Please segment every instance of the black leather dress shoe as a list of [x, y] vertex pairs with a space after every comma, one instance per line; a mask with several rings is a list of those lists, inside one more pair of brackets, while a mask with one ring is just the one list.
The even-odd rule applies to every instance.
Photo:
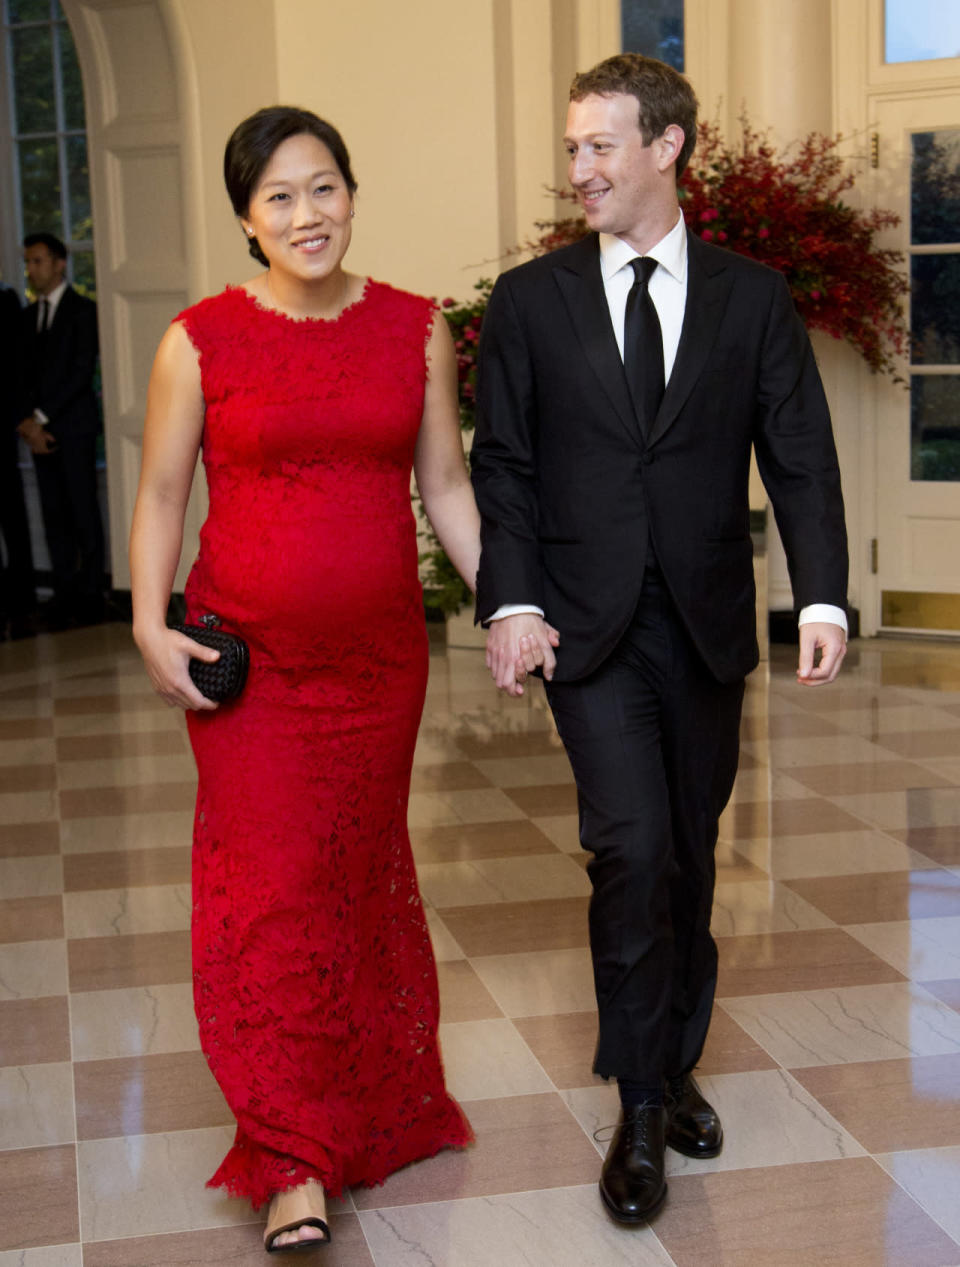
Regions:
[[705, 1100], [692, 1076], [688, 1074], [667, 1080], [665, 1104], [667, 1117], [666, 1143], [676, 1151], [693, 1158], [714, 1158], [721, 1152], [723, 1144], [723, 1131], [718, 1115], [711, 1105]]
[[647, 1221], [660, 1209], [666, 1196], [667, 1188], [664, 1174], [665, 1130], [665, 1112], [661, 1106], [652, 1107], [639, 1106], [624, 1109], [622, 1119], [613, 1138], [602, 1168], [599, 1188], [604, 1205], [614, 1219], [625, 1224], [635, 1224]]

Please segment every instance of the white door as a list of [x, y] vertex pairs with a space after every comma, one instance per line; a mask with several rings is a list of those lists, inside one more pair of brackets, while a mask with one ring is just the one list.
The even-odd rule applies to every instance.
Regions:
[[960, 92], [874, 101], [874, 115], [879, 142], [875, 189], [875, 204], [896, 210], [903, 217], [896, 244], [906, 255], [911, 288], [909, 303], [912, 348], [901, 368], [910, 390], [888, 384], [880, 391], [877, 444], [878, 534], [875, 552], [881, 628], [933, 632], [960, 632]]

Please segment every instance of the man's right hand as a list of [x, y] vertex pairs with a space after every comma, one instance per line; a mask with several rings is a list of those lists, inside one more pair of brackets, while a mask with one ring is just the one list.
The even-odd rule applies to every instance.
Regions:
[[486, 663], [498, 688], [513, 696], [521, 696], [527, 675], [537, 667], [542, 667], [544, 679], [552, 680], [556, 664], [554, 650], [560, 643], [559, 632], [534, 613], [523, 613], [502, 618], [491, 622], [488, 632], [486, 652]]
[[49, 433], [46, 428], [30, 416], [22, 421], [16, 429], [27, 444], [32, 453], [42, 455], [53, 452], [56, 447], [56, 441]]

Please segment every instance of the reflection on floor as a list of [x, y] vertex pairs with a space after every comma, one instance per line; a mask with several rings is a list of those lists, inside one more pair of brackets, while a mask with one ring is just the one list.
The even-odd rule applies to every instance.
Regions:
[[[719, 1159], [698, 1163], [670, 1153], [669, 1203], [651, 1228], [618, 1229], [602, 1214], [595, 1185], [617, 1093], [590, 1074], [594, 1026], [586, 935], [587, 882], [577, 841], [574, 790], [538, 686], [521, 702], [496, 697], [478, 652], [436, 649], [410, 807], [411, 831], [437, 950], [444, 1007], [442, 1041], [450, 1084], [471, 1117], [479, 1142], [469, 1153], [444, 1155], [337, 1203], [325, 1264], [389, 1267], [581, 1267], [585, 1264], [958, 1266], [960, 1255], [960, 646], [872, 640], [853, 647], [842, 681], [829, 689], [798, 689], [784, 649], [748, 683], [741, 775], [722, 825], [715, 925], [721, 948], [720, 1001], [699, 1077], [726, 1122], [727, 1144]], [[181, 719], [152, 696], [123, 626], [107, 626], [0, 648], [0, 1267], [147, 1267], [261, 1263], [260, 1224], [246, 1205], [203, 1188], [231, 1137], [230, 1117], [198, 1051], [189, 980], [189, 841], [194, 774]]]

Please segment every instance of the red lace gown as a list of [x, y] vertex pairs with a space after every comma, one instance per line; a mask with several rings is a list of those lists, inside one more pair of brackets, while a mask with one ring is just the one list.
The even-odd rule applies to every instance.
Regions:
[[260, 1205], [275, 1192], [317, 1177], [334, 1196], [347, 1185], [376, 1183], [404, 1164], [468, 1142], [471, 1129], [446, 1091], [437, 1044], [438, 982], [405, 825], [410, 775], [427, 674], [427, 647], [409, 481], [425, 386], [425, 346], [435, 311], [429, 301], [373, 281], [336, 321], [297, 321], [262, 307], [242, 288], [229, 288], [179, 316], [198, 352], [206, 410], [202, 449], [211, 502], [187, 588], [188, 619], [214, 613], [250, 644], [251, 668], [243, 697], [215, 712], [187, 715], [199, 776], [193, 859], [193, 954], [195, 1003], [203, 1051], [238, 1123], [235, 1142], [210, 1182]]

